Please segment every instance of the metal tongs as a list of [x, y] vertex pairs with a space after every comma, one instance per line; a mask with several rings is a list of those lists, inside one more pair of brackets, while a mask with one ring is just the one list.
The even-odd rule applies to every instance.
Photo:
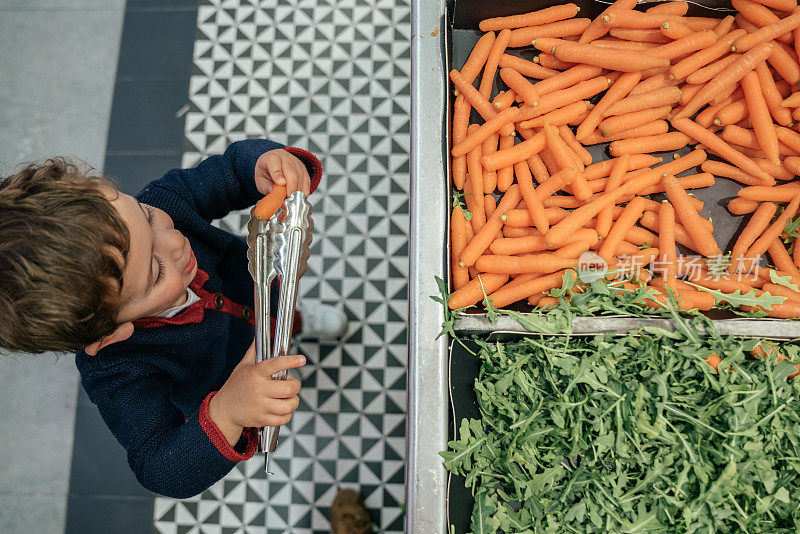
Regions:
[[[297, 191], [285, 200], [284, 207], [269, 219], [260, 221], [254, 217], [254, 207], [251, 211], [251, 218], [248, 224], [248, 248], [249, 271], [255, 283], [255, 340], [256, 362], [288, 354], [291, 338], [299, 279], [306, 272], [312, 238], [313, 221], [311, 217], [311, 206], [304, 193]], [[276, 449], [280, 427], [264, 427], [259, 430], [258, 452], [265, 452], [265, 471], [269, 475], [269, 454]], [[271, 348], [270, 333], [271, 318], [270, 311], [270, 297], [271, 285], [275, 277], [279, 277], [279, 297], [273, 348]], [[271, 379], [286, 379], [286, 370], [273, 375]]]

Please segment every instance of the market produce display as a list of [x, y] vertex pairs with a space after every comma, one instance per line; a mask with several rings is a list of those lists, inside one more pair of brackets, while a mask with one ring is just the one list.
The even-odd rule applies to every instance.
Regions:
[[[706, 310], [720, 306], [746, 314], [784, 318], [800, 318], [800, 216], [800, 184], [795, 177], [800, 168], [800, 61], [800, 11], [795, 0], [762, 2], [733, 0], [737, 14], [720, 19], [687, 16], [688, 3], [675, 0], [637, 12], [635, 0], [617, 0], [593, 20], [581, 17], [578, 5], [565, 4], [515, 16], [482, 20], [482, 35], [463, 66], [450, 72], [453, 90], [451, 169], [454, 202], [450, 223], [452, 310], [487, 302], [499, 309], [522, 300], [543, 309], [555, 305], [550, 292], [563, 286], [566, 275], [579, 280], [587, 256], [603, 263], [606, 283], [620, 294], [647, 289], [641, 305], [662, 312], [672, 298], [682, 310]], [[699, 214], [704, 205], [690, 191], [711, 186], [719, 179], [738, 181], [743, 187], [727, 207], [731, 213], [750, 217], [731, 245], [718, 242], [713, 222]], [[586, 146], [607, 142], [610, 159], [595, 161]], [[516, 56], [515, 47], [538, 50], [533, 62]], [[561, 299], [591, 289], [588, 283], [576, 283]], [[494, 83], [502, 90], [493, 96]], [[669, 152], [684, 149], [680, 157]]]
[[778, 355], [800, 361], [800, 345], [711, 336], [701, 338], [694, 333], [699, 325], [685, 324], [686, 335], [653, 329], [621, 337], [606, 335], [585, 338], [536, 336], [509, 343], [480, 342], [481, 371], [474, 383], [481, 419], [461, 419], [455, 438], [442, 455], [446, 469], [464, 477], [475, 499], [470, 528], [472, 533], [603, 533], [798, 532], [800, 517], [800, 383], [789, 379], [799, 368]]

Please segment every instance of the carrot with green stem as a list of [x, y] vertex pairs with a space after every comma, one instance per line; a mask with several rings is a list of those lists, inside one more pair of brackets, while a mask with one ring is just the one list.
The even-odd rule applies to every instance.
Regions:
[[563, 61], [588, 64], [607, 69], [623, 72], [633, 72], [656, 68], [669, 68], [669, 59], [650, 55], [642, 52], [621, 50], [610, 53], [605, 49], [589, 45], [574, 43], [556, 45], [552, 52], [555, 58]]
[[745, 256], [750, 259], [755, 259], [755, 261], [765, 253], [774, 240], [778, 238], [785, 230], [787, 222], [796, 215], [798, 207], [800, 203], [800, 194], [797, 194], [785, 209], [776, 219], [747, 250]]
[[770, 183], [772, 177], [761, 169], [752, 159], [748, 158], [711, 132], [687, 118], [678, 118], [671, 121], [672, 126], [682, 132], [716, 153], [724, 159], [748, 173], [764, 181], [764, 183]]
[[675, 104], [680, 101], [682, 93], [678, 87], [674, 86], [670, 86], [654, 90], [650, 92], [624, 98], [609, 106], [603, 113], [604, 117], [623, 114]]
[[576, 137], [580, 142], [595, 130], [602, 120], [604, 110], [623, 98], [638, 84], [641, 78], [641, 74], [637, 72], [623, 74], [609, 87], [605, 94], [580, 125], [577, 130]]
[[514, 164], [514, 171], [520, 191], [535, 227], [544, 235], [549, 228], [549, 222], [545, 213], [545, 209], [538, 195], [534, 186], [530, 169], [526, 162], [522, 161]]
[[493, 83], [500, 58], [508, 45], [511, 34], [511, 30], [506, 29], [499, 32], [493, 44], [487, 57], [478, 91], [487, 99], [490, 99]]
[[680, 119], [691, 116], [703, 106], [712, 100], [722, 91], [728, 87], [737, 83], [749, 72], [753, 70], [757, 64], [763, 62], [769, 56], [774, 46], [770, 43], [762, 43], [755, 46], [733, 62], [704, 86], [675, 117]]
[[492, 293], [504, 285], [509, 278], [508, 274], [481, 273], [477, 277], [455, 291], [451, 296], [448, 302], [448, 307], [452, 310], [459, 309], [477, 304], [483, 300], [485, 296]]
[[546, 24], [572, 18], [577, 15], [580, 9], [576, 4], [571, 3], [554, 6], [531, 12], [519, 15], [491, 18], [480, 21], [479, 28], [483, 32], [534, 26]]
[[772, 118], [763, 95], [758, 76], [753, 70], [744, 76], [741, 81], [741, 86], [743, 90], [747, 104], [751, 121], [753, 124], [756, 137], [761, 148], [767, 155], [770, 160], [777, 165], [781, 164], [778, 148], [778, 140]]
[[474, 265], [478, 257], [486, 250], [502, 228], [504, 215], [518, 204], [522, 197], [520, 187], [516, 185], [512, 185], [506, 192], [494, 211], [484, 225], [480, 228], [462, 251], [460, 257], [460, 263], [465, 267], [469, 267]]
[[480, 126], [471, 133], [468, 133], [467, 137], [453, 147], [451, 153], [455, 158], [465, 154], [475, 147], [479, 145], [490, 136], [510, 123], [515, 122], [520, 112], [520, 108], [512, 107], [498, 113], [497, 115]]
[[695, 245], [699, 248], [698, 252], [707, 257], [721, 255], [722, 251], [717, 244], [712, 233], [703, 225], [703, 219], [690, 203], [688, 195], [674, 175], [664, 174], [662, 180], [668, 198], [674, 208], [676, 216], [681, 222], [691, 237]]

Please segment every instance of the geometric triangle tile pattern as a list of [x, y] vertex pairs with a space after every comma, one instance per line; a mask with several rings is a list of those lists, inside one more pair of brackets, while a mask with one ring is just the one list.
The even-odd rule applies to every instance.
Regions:
[[[296, 338], [295, 349], [308, 357], [308, 365], [296, 375], [302, 381], [301, 402], [270, 460], [272, 475], [267, 482], [261, 454], [241, 463], [223, 479], [197, 497], [179, 500], [158, 497], [154, 509], [154, 531], [163, 534], [282, 533], [311, 534], [331, 532], [327, 513], [339, 488], [352, 488], [362, 492], [378, 532], [397, 533], [404, 531], [404, 499], [408, 293], [410, 96], [410, 6], [408, 0], [206, 0], [199, 6], [185, 135], [184, 168], [222, 151], [233, 141], [259, 136], [312, 151], [323, 163], [324, 179], [311, 199], [315, 226], [310, 260], [300, 284], [300, 301], [335, 305], [344, 310], [350, 321], [349, 333], [339, 344], [323, 344]], [[243, 234], [249, 215], [240, 211], [215, 223], [229, 231]]]

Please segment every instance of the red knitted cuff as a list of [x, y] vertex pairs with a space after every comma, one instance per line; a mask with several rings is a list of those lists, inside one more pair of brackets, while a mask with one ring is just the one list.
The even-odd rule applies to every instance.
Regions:
[[233, 462], [237, 462], [247, 460], [253, 456], [257, 449], [257, 431], [253, 428], [245, 428], [243, 431], [247, 441], [247, 447], [243, 453], [238, 452], [229, 443], [217, 426], [212, 420], [209, 415], [209, 407], [210, 401], [217, 392], [217, 390], [208, 394], [201, 405], [199, 413], [199, 422], [209, 439], [225, 458]]
[[312, 153], [300, 148], [292, 147], [285, 147], [284, 149], [293, 155], [310, 164], [312, 169], [310, 192], [312, 193], [315, 191], [321, 180], [323, 170], [322, 165], [318, 158]]

